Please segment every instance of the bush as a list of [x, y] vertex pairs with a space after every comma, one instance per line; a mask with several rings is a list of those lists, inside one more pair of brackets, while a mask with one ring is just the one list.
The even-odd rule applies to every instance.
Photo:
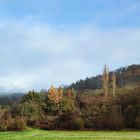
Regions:
[[[135, 89], [131, 90], [127, 93], [120, 96], [120, 100], [121, 110], [126, 123], [126, 127], [129, 128], [135, 128], [135, 126], [136, 128], [135, 123], [139, 121], [138, 120], [137, 116], [139, 115], [140, 105], [140, 88], [133, 88]], [[137, 124], [138, 126], [138, 123]]]
[[99, 117], [97, 123], [97, 128], [100, 129], [105, 130], [103, 129], [112, 130], [119, 130], [123, 128], [124, 126], [124, 122], [122, 118], [121, 117], [119, 118], [114, 118], [111, 116], [101, 116], [103, 117]]
[[0, 123], [0, 131], [4, 131], [8, 130], [8, 125], [5, 121], [2, 123]]
[[89, 119], [87, 119], [83, 122], [85, 122], [85, 126], [84, 124], [85, 128], [89, 129], [93, 129], [95, 125], [94, 121], [93, 120], [88, 118]]
[[80, 117], [76, 117], [72, 120], [71, 121], [72, 129], [76, 130], [80, 130], [84, 128], [84, 122], [82, 118]]
[[51, 130], [56, 129], [57, 124], [56, 126], [57, 122], [57, 119], [59, 119], [55, 116], [47, 116], [41, 120], [40, 121], [38, 127], [42, 129]]
[[11, 126], [13, 121], [11, 117], [11, 115], [9, 111], [5, 109], [1, 109], [3, 110], [0, 110], [0, 131], [4, 131], [9, 130], [10, 126]]
[[136, 127], [139, 128], [140, 128], [140, 116], [138, 116], [135, 121], [136, 123]]
[[59, 122], [58, 127], [62, 129], [77, 130], [83, 129], [84, 127], [84, 122], [82, 118], [77, 114], [75, 114], [71, 113], [73, 114], [69, 113], [71, 114], [67, 113], [66, 114], [62, 114], [59, 120]]
[[39, 121], [38, 117], [31, 117], [33, 118], [28, 118], [27, 123], [28, 126], [35, 128], [39, 128]]
[[124, 128], [124, 123], [125, 125], [123, 117], [121, 117], [123, 116], [119, 114], [115, 114], [114, 112], [112, 113], [103, 115], [98, 117], [97, 122], [97, 128], [100, 129], [104, 129], [115, 130], [119, 130], [123, 128]]
[[14, 119], [13, 122], [13, 123], [10, 129], [13, 130], [19, 130], [17, 131], [25, 130], [27, 126], [26, 120], [23, 118], [18, 117]]

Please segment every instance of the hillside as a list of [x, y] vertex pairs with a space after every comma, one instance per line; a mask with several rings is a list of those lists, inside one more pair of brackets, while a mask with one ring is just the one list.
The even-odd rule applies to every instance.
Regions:
[[[140, 92], [140, 65], [132, 65], [125, 68], [121, 68], [114, 71], [116, 75], [117, 79], [117, 88], [115, 88], [115, 94], [113, 94], [111, 85], [112, 81], [111, 80], [112, 72], [108, 73], [107, 70], [107, 78], [110, 83], [107, 87], [107, 94], [101, 89], [102, 79], [101, 75], [83, 80], [80, 81], [72, 85], [76, 90], [68, 88], [56, 88], [51, 86], [49, 90], [44, 92], [32, 90], [25, 94], [1, 95], [0, 98], [0, 131], [7, 131], [24, 130], [29, 127], [40, 129], [51, 130], [121, 130], [129, 128], [130, 129], [140, 129]], [[81, 81], [83, 85], [81, 87]]]
[[[114, 72], [116, 76], [117, 81], [116, 82], [117, 87], [121, 87], [131, 85], [139, 85], [140, 83], [140, 65], [133, 65], [135, 64], [131, 65], [127, 67], [123, 67], [115, 70]], [[70, 88], [71, 87], [77, 90], [83, 90], [88, 89], [92, 90], [99, 89], [102, 87], [102, 77], [103, 76], [99, 75], [95, 77], [88, 77], [84, 80], [80, 80], [72, 84], [71, 84]], [[109, 73], [110, 77], [110, 79], [113, 71], [112, 71]]]

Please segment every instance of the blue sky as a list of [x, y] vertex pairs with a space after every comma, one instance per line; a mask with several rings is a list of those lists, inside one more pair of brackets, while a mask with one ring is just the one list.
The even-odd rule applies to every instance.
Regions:
[[42, 88], [47, 88], [52, 84], [56, 86], [64, 84], [69, 84], [77, 80], [85, 78], [88, 76], [94, 76], [101, 73], [104, 64], [108, 64], [111, 71], [119, 67], [135, 63], [136, 64], [140, 63], [140, 2], [139, 0], [0, 0], [0, 75], [0, 91], [26, 91], [32, 89], [40, 90]]

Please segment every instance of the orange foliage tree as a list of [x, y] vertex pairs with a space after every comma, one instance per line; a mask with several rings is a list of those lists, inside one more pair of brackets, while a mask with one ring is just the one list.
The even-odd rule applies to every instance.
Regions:
[[60, 107], [60, 104], [62, 100], [63, 96], [63, 92], [61, 88], [57, 89], [53, 86], [51, 86], [51, 87], [48, 91], [48, 99], [56, 105], [58, 113], [59, 113], [60, 108], [59, 110]]

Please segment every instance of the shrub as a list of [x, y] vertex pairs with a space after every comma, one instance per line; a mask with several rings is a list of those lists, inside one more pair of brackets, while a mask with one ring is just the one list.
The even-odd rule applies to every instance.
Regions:
[[27, 126], [26, 120], [23, 118], [18, 117], [14, 119], [13, 122], [12, 127], [11, 125], [11, 130], [19, 130], [17, 131], [25, 130]]
[[57, 117], [55, 116], [47, 116], [41, 120], [40, 121], [38, 127], [42, 129], [51, 130], [56, 129], [57, 119]]
[[83, 129], [84, 127], [84, 122], [82, 118], [80, 117], [76, 117], [72, 120], [71, 121], [72, 129], [79, 130]]
[[59, 125], [58, 123], [59, 128], [64, 129], [75, 130], [79, 130], [84, 128], [84, 122], [82, 118], [79, 116], [81, 115], [70, 113], [71, 114], [67, 113], [66, 114], [62, 114], [59, 120]]
[[139, 97], [140, 92], [140, 88], [133, 88], [135, 89], [131, 90], [127, 93], [120, 96], [120, 100], [121, 110], [124, 117], [126, 123], [126, 127], [129, 128], [135, 128], [135, 123], [139, 120], [136, 120], [136, 118], [138, 119], [137, 117], [139, 113], [140, 107], [140, 95]]
[[0, 131], [5, 131], [9, 129], [12, 124], [13, 120], [12, 122], [11, 114], [10, 114], [9, 110], [3, 109], [1, 110], [0, 111]]
[[113, 113], [110, 112], [109, 114], [105, 114], [98, 117], [97, 122], [97, 128], [100, 129], [104, 129], [115, 130], [119, 130], [123, 128], [124, 128], [124, 123], [125, 125], [124, 121], [123, 116], [117, 112], [111, 112]]
[[27, 124], [27, 125], [34, 128], [38, 128], [39, 124], [39, 119], [37, 117], [33, 117], [29, 119], [28, 117]]
[[140, 128], [140, 116], [138, 116], [135, 121], [136, 123], [136, 127], [139, 128]]
[[95, 124], [93, 120], [89, 118], [85, 120], [84, 119], [85, 125], [84, 124], [85, 128], [92, 129], [94, 128]]
[[8, 126], [6, 122], [2, 122], [4, 123], [0, 123], [0, 131], [4, 131], [8, 130]]
[[113, 113], [109, 116], [108, 120], [109, 119], [108, 123], [109, 129], [114, 130], [119, 130], [123, 128], [124, 128], [125, 124], [124, 119], [122, 115], [117, 115], [114, 117]]

